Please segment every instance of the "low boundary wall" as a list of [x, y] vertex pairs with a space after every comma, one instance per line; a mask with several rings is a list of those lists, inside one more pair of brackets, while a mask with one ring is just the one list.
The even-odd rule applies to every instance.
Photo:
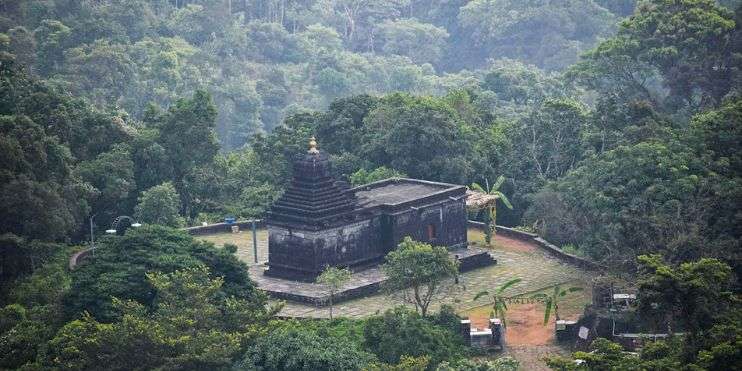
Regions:
[[[181, 229], [192, 235], [202, 235], [216, 233], [227, 232], [231, 232], [231, 227], [237, 226], [243, 231], [248, 231], [252, 228], [252, 224], [253, 220], [243, 220], [232, 223], [217, 223], [204, 226], [197, 226], [185, 228]], [[264, 221], [261, 219], [255, 219], [256, 225], [259, 229], [260, 228], [264, 227]]]
[[[510, 228], [498, 225], [496, 228], [497, 233], [512, 238], [533, 243], [551, 254], [564, 261], [584, 269], [597, 271], [606, 269], [606, 267], [600, 264], [578, 256], [564, 252], [563, 250], [540, 237], [536, 234], [527, 232], [520, 231]], [[471, 227], [482, 229], [486, 228], [486, 224], [470, 220], [467, 224]]]

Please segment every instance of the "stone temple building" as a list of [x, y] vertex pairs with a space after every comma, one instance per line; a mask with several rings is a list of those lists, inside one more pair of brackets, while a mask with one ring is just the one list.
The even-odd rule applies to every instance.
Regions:
[[331, 164], [327, 155], [317, 149], [316, 142], [312, 137], [307, 153], [298, 155], [293, 164], [293, 178], [282, 197], [275, 202], [268, 212], [265, 220], [269, 233], [269, 260], [266, 275], [295, 280], [312, 281], [328, 266], [338, 266], [359, 269], [382, 262], [385, 255], [392, 250], [408, 235], [418, 241], [451, 248], [467, 247], [466, 187], [462, 186], [413, 179], [393, 178], [350, 189], [346, 183], [336, 181], [331, 172]]

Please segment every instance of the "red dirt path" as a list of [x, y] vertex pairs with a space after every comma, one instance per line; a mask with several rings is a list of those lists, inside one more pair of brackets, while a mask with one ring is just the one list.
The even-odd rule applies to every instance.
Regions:
[[499, 248], [506, 251], [523, 252], [533, 252], [539, 249], [535, 244], [504, 236], [497, 234], [494, 240], [495, 249]]
[[[506, 344], [515, 346], [524, 345], [543, 345], [552, 344], [554, 339], [554, 322], [553, 315], [547, 325], [543, 325], [543, 305], [535, 304], [510, 304], [507, 314]], [[497, 234], [494, 240], [495, 250], [500, 250], [529, 253], [539, 250], [535, 244]], [[478, 328], [487, 328], [490, 319], [479, 317], [471, 318], [472, 326]]]

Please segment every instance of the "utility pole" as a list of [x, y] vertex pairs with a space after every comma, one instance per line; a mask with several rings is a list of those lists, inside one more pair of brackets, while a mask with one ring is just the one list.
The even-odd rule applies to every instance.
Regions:
[[91, 216], [89, 220], [90, 232], [90, 248], [92, 252], [93, 257], [94, 255], [95, 250], [94, 239], [94, 228], [93, 221], [96, 214], [91, 215]]
[[252, 228], [253, 246], [254, 257], [254, 261], [257, 265], [258, 262], [257, 249], [257, 232], [256, 230], [257, 228], [255, 219], [252, 219], [251, 224]]

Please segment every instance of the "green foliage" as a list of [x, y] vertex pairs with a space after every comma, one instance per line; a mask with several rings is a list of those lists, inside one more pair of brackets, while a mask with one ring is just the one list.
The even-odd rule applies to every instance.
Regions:
[[398, 171], [381, 166], [368, 172], [366, 169], [360, 169], [349, 176], [352, 186], [358, 186], [374, 182], [391, 178], [399, 178], [406, 177], [405, 174]]
[[124, 144], [117, 144], [109, 151], [100, 154], [91, 160], [80, 162], [75, 170], [78, 176], [92, 186], [94, 197], [90, 200], [92, 209], [104, 220], [112, 220], [117, 216], [122, 207], [129, 200], [131, 193], [137, 191], [134, 176], [134, 165], [129, 147]]
[[74, 177], [70, 170], [72, 159], [69, 150], [58, 142], [57, 138], [46, 134], [41, 126], [32, 121], [28, 116], [0, 116], [0, 146], [4, 154], [0, 172], [0, 231], [33, 238], [53, 240], [62, 238], [75, 229], [86, 207], [83, 201], [87, 191], [80, 181]]
[[593, 1], [574, 1], [552, 2], [507, 0], [503, 1], [489, 0], [475, 0], [468, 3], [460, 9], [459, 20], [465, 31], [469, 33], [467, 40], [487, 57], [503, 57], [520, 59], [546, 69], [560, 69], [574, 62], [579, 52], [595, 43], [597, 38], [608, 33], [615, 19], [613, 15]]
[[572, 292], [582, 291], [583, 287], [570, 287], [563, 290], [560, 285], [554, 285], [552, 294], [540, 293], [532, 296], [533, 298], [540, 299], [544, 304], [545, 309], [544, 312], [544, 319], [543, 324], [544, 326], [548, 324], [552, 310], [556, 321], [560, 321], [559, 310], [558, 312], [559, 306], [558, 305], [561, 297], [563, 297]]
[[338, 370], [361, 370], [375, 360], [374, 355], [367, 352], [361, 348], [360, 344], [347, 337], [342, 336], [322, 335], [314, 331], [297, 328], [279, 328], [260, 338], [249, 347], [242, 360], [235, 365], [234, 369], [239, 370]]
[[172, 272], [206, 265], [214, 277], [223, 277], [224, 283], [220, 288], [220, 295], [231, 296], [246, 300], [256, 308], [262, 308], [266, 300], [264, 294], [258, 292], [248, 275], [246, 265], [238, 260], [235, 256], [224, 250], [215, 248], [212, 244], [197, 240], [183, 232], [160, 226], [146, 226], [128, 230], [124, 236], [110, 237], [98, 242], [95, 257], [72, 272], [72, 288], [65, 298], [65, 306], [69, 317], [75, 317], [84, 310], [100, 321], [109, 322], [121, 316], [111, 301], [112, 296], [124, 300], [133, 300], [150, 308], [156, 305], [152, 282], [146, 279], [145, 273], [152, 272], [172, 273]]
[[[588, 158], [564, 176], [532, 196], [532, 205], [526, 216], [527, 221], [534, 224], [548, 240], [562, 245], [573, 244], [588, 256], [630, 266], [635, 264], [634, 256], [646, 253], [661, 253], [673, 261], [686, 261], [706, 256], [724, 258], [735, 256], [734, 241], [738, 240], [740, 235], [738, 215], [733, 211], [739, 208], [739, 165], [735, 155], [727, 149], [739, 144], [740, 135], [733, 127], [739, 120], [740, 105], [737, 100], [731, 100], [718, 109], [694, 116], [688, 129], [676, 131], [666, 127], [659, 133], [647, 133], [647, 127], [636, 127], [624, 132], [643, 132], [651, 138], [636, 138], [636, 143], [617, 147]], [[667, 124], [652, 120], [654, 126]]]
[[174, 178], [173, 182], [181, 197], [186, 216], [190, 216], [194, 213], [193, 196], [188, 190], [186, 177], [199, 167], [210, 164], [217, 152], [219, 147], [213, 132], [216, 110], [209, 94], [203, 91], [197, 91], [191, 100], [182, 99], [176, 102], [161, 119], [160, 134], [160, 141], [168, 156], [173, 169]]
[[244, 343], [253, 337], [271, 314], [244, 298], [224, 297], [222, 286], [225, 281], [221, 278], [211, 278], [208, 269], [204, 265], [166, 273], [147, 273], [147, 280], [155, 292], [155, 305], [150, 312], [145, 305], [135, 301], [113, 300], [114, 305], [121, 314], [120, 321], [108, 324], [99, 322], [87, 313], [80, 319], [67, 323], [48, 344], [41, 357], [40, 364], [45, 368], [87, 369], [93, 367], [102, 367], [108, 369], [160, 368], [177, 369], [217, 369], [229, 367]]
[[581, 138], [582, 132], [587, 128], [589, 115], [584, 105], [571, 99], [546, 99], [539, 108], [518, 122], [520, 129], [514, 140], [514, 145], [527, 149], [524, 154], [525, 156], [518, 160], [523, 162], [516, 167], [526, 171], [525, 177], [552, 180], [562, 176], [576, 165], [581, 158], [583, 152]]
[[64, 325], [64, 313], [62, 299], [71, 285], [68, 269], [69, 256], [73, 249], [60, 247], [55, 249], [53, 255], [45, 259], [46, 263], [36, 269], [29, 275], [14, 281], [12, 288], [2, 302], [13, 303], [0, 310], [0, 367], [11, 369], [19, 368], [34, 361], [40, 348], [49, 340], [54, 337], [57, 330]]
[[[603, 42], [587, 54], [574, 70], [578, 78], [589, 86], [604, 91], [619, 92], [624, 100], [638, 97], [661, 105], [665, 103], [671, 107], [688, 106], [692, 108], [707, 107], [720, 103], [723, 97], [733, 90], [738, 77], [738, 62], [733, 55], [739, 49], [739, 34], [733, 13], [729, 10], [719, 6], [712, 0], [697, 0], [669, 1], [653, 0], [640, 4], [634, 16], [622, 22], [617, 35]], [[660, 101], [662, 94], [648, 83], [657, 71], [663, 83], [670, 93], [664, 103]]]
[[464, 359], [459, 361], [450, 363], [446, 362], [441, 363], [435, 371], [515, 371], [519, 370], [519, 362], [511, 357], [505, 356], [491, 361], [489, 360], [482, 360], [476, 361], [468, 359]]
[[694, 262], [683, 263], [676, 267], [665, 264], [659, 255], [638, 257], [644, 274], [639, 282], [639, 309], [642, 314], [648, 317], [666, 316], [679, 323], [687, 333], [684, 339], [685, 360], [692, 360], [704, 341], [704, 337], [719, 320], [734, 307], [735, 300], [732, 295], [732, 271], [728, 265], [716, 259], [704, 258]]
[[640, 358], [634, 354], [625, 353], [619, 344], [613, 343], [606, 339], [600, 338], [594, 341], [591, 345], [591, 352], [575, 352], [572, 358], [584, 361], [584, 364], [578, 365], [571, 359], [566, 359], [559, 357], [553, 357], [547, 358], [547, 365], [554, 370], [623, 370], [627, 371], [632, 370], [641, 370]]
[[420, 357], [429, 357], [429, 370], [444, 360], [452, 360], [463, 356], [465, 351], [463, 344], [456, 332], [450, 328], [438, 326], [430, 322], [433, 318], [427, 318], [420, 315], [403, 307], [387, 310], [383, 315], [367, 318], [364, 333], [364, 341], [365, 347], [378, 356], [381, 361], [391, 364], [396, 364], [400, 362], [403, 356]]
[[[431, 94], [445, 93], [450, 87], [460, 88], [471, 70], [486, 67], [492, 57], [512, 57], [550, 69], [563, 67], [575, 58], [577, 53], [611, 28], [609, 13], [590, 0], [586, 6], [506, 2], [467, 2], [384, 1], [290, 2], [279, 6], [270, 2], [189, 3], [135, 0], [69, 4], [64, 0], [52, 0], [6, 5], [2, 31], [8, 35], [7, 50], [30, 70], [93, 102], [99, 108], [118, 106], [138, 120], [144, 119], [150, 102], [165, 107], [177, 104], [177, 99], [203, 88], [214, 96], [218, 114], [216, 129], [224, 149], [240, 149], [254, 134], [274, 129], [288, 115], [304, 108], [323, 109], [334, 99], [359, 94], [383, 94], [398, 91]], [[499, 16], [501, 10], [512, 10], [507, 18], [492, 23], [492, 14]], [[542, 26], [549, 31], [545, 34], [534, 31]], [[581, 17], [592, 22], [574, 22]], [[547, 21], [556, 16], [561, 22]]]
[[415, 64], [432, 63], [437, 63], [441, 57], [444, 51], [446, 39], [450, 36], [446, 30], [430, 24], [422, 23], [414, 19], [401, 19], [397, 20], [386, 20], [378, 25], [380, 41], [381, 45], [380, 49], [385, 53], [403, 55], [408, 56]]
[[507, 327], [507, 321], [506, 314], [508, 309], [507, 304], [507, 299], [504, 295], [504, 292], [509, 288], [521, 282], [521, 278], [517, 278], [506, 281], [491, 293], [488, 291], [482, 291], [476, 294], [473, 300], [476, 300], [483, 296], [491, 296], [492, 298], [493, 311], [494, 317], [500, 319], [503, 327]]
[[[724, 336], [728, 340], [716, 343], [710, 350], [702, 350], [699, 354], [698, 363], [683, 358], [684, 340], [680, 337], [646, 343], [640, 350], [638, 354], [625, 352], [620, 345], [603, 338], [596, 339], [590, 346], [589, 352], [574, 352], [570, 358], [556, 357], [547, 357], [546, 362], [549, 367], [555, 370], [620, 370], [624, 371], [639, 370], [675, 370], [679, 369], [698, 370], [723, 370], [740, 361], [741, 354], [739, 348], [740, 330], [739, 323], [734, 323], [719, 331], [728, 331]], [[713, 343], [720, 338], [716, 338], [708, 342]], [[581, 360], [579, 364], [574, 360]]]
[[387, 166], [400, 171], [414, 178], [435, 179], [456, 183], [461, 183], [469, 177], [471, 170], [470, 162], [472, 154], [471, 139], [471, 130], [454, 108], [443, 101], [431, 98], [420, 98], [396, 94], [387, 97], [365, 118], [364, 123], [367, 129], [361, 152], [361, 156], [376, 164]]
[[183, 224], [179, 217], [180, 199], [178, 194], [171, 182], [167, 182], [160, 185], [155, 186], [143, 192], [140, 196], [135, 211], [135, 217], [140, 223], [155, 224], [172, 227], [177, 227]]
[[504, 204], [507, 208], [512, 210], [513, 207], [506, 195], [499, 190], [502, 185], [505, 181], [505, 177], [500, 175], [490, 188], [489, 183], [487, 179], [484, 187], [476, 183], [472, 183], [471, 188], [475, 191], [483, 193], [488, 195], [498, 197], [487, 206], [487, 228], [485, 231], [485, 242], [489, 245], [491, 242], [492, 238], [496, 233], [496, 228], [497, 224], [496, 222], [497, 214], [496, 203], [498, 200]]
[[399, 363], [394, 365], [383, 363], [374, 363], [365, 369], [369, 371], [424, 371], [428, 369], [429, 359], [427, 356], [413, 357], [402, 355]]
[[[637, 271], [636, 255], [660, 253], [670, 266], [653, 257], [645, 263], [643, 316], [676, 318], [692, 335], [685, 341], [659, 342], [646, 346], [636, 358], [601, 340], [582, 366], [562, 359], [561, 368], [634, 369], [723, 368], [740, 362], [738, 299], [721, 292], [739, 284], [719, 258], [739, 272], [739, 242], [742, 237], [740, 132], [740, 14], [737, 1], [688, 0], [606, 1], [305, 1], [97, 1], [0, 1], [0, 269], [2, 310], [0, 314], [0, 368], [100, 367], [115, 368], [225, 368], [258, 340], [233, 326], [240, 317], [230, 310], [249, 303], [247, 324], [266, 314], [264, 302], [229, 249], [218, 250], [168, 229], [148, 227], [117, 238], [103, 238], [96, 254], [71, 273], [66, 269], [70, 248], [50, 241], [80, 242], [92, 214], [100, 232], [116, 215], [133, 215], [137, 199], [143, 200], [136, 215], [172, 225], [184, 218], [260, 217], [290, 178], [292, 156], [305, 151], [307, 138], [313, 134], [335, 163], [335, 175], [358, 184], [404, 173], [411, 177], [465, 184], [505, 176], [500, 192], [510, 195], [513, 207], [486, 217], [506, 225], [531, 224], [546, 239], [622, 270]], [[276, 360], [332, 368], [334, 362], [351, 368], [430, 369], [449, 356], [430, 355], [443, 330], [456, 334], [455, 314], [405, 320], [431, 339], [418, 346], [411, 335], [390, 335], [383, 360], [365, 353], [359, 321], [291, 325], [261, 346], [261, 360], [274, 347], [289, 355]], [[413, 276], [400, 269], [398, 289], [425, 314], [432, 295], [454, 271], [436, 248], [417, 246], [391, 256], [424, 268]], [[296, 343], [283, 349], [280, 342], [296, 331], [306, 333], [312, 348]], [[446, 367], [491, 368], [452, 360]], [[395, 348], [426, 348], [405, 358]], [[218, 317], [217, 323], [197, 316], [190, 307]], [[339, 352], [345, 347], [359, 353], [355, 360]], [[558, 73], [591, 48], [564, 76]], [[211, 279], [192, 270], [208, 265]], [[82, 309], [91, 309], [92, 317], [78, 318]], [[170, 285], [174, 281], [190, 281], [194, 286]], [[613, 24], [625, 15], [615, 34]], [[391, 334], [407, 329], [389, 327]], [[123, 300], [112, 306], [113, 295]]]
[[445, 248], [414, 241], [409, 237], [405, 237], [396, 250], [387, 254], [382, 268], [388, 279], [384, 283], [384, 289], [390, 293], [401, 292], [403, 299], [407, 302], [414, 304], [416, 311], [423, 316], [427, 315], [428, 308], [435, 296], [445, 289], [446, 281], [458, 274], [458, 261], [451, 258]]
[[333, 315], [334, 296], [345, 283], [351, 279], [351, 272], [347, 269], [328, 266], [317, 278], [316, 282], [325, 286], [330, 294], [330, 318], [332, 321]]
[[0, 255], [3, 257], [0, 260], [0, 277], [2, 277], [2, 285], [0, 285], [0, 298], [2, 298], [7, 291], [8, 285], [16, 283], [15, 280], [32, 273], [50, 259], [53, 255], [61, 250], [65, 250], [63, 245], [38, 241], [30, 241], [25, 238], [9, 233], [0, 235]]

